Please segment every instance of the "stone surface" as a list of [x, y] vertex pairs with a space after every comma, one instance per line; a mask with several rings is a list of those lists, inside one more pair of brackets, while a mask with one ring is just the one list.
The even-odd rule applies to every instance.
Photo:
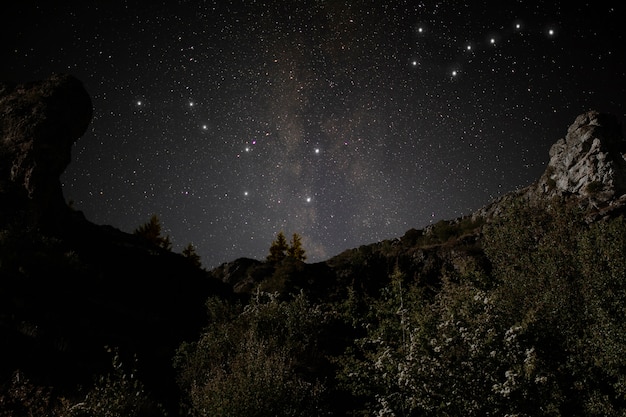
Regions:
[[626, 192], [626, 161], [624, 157], [624, 143], [620, 126], [614, 116], [600, 113], [595, 110], [579, 115], [569, 128], [565, 137], [557, 141], [552, 147], [549, 154], [550, 158], [546, 171], [539, 181], [539, 191], [549, 195], [558, 194], [571, 194], [591, 198], [597, 203], [605, 203], [614, 198], [618, 198]]
[[37, 227], [56, 222], [67, 208], [64, 201], [59, 177], [70, 162], [72, 144], [84, 134], [91, 120], [92, 114], [92, 106], [91, 99], [80, 81], [70, 75], [54, 75], [45, 80], [19, 85], [0, 84], [0, 212], [3, 222], [17, 222], [18, 226]]
[[578, 116], [568, 129], [565, 137], [558, 140], [553, 144], [549, 152], [549, 161], [545, 171], [537, 181], [525, 188], [507, 193], [473, 213], [471, 217], [475, 219], [480, 218], [487, 220], [499, 216], [512, 201], [523, 199], [532, 205], [540, 205], [555, 197], [574, 199], [583, 208], [589, 209], [590, 215], [601, 215], [621, 210], [626, 206], [626, 143], [623, 138], [622, 127], [614, 115], [591, 111]]

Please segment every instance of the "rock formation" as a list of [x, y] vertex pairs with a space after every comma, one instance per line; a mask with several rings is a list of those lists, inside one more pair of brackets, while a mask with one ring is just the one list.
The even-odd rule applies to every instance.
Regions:
[[84, 134], [91, 120], [92, 112], [91, 99], [79, 80], [69, 75], [54, 75], [45, 80], [21, 85], [12, 85], [0, 84], [0, 207], [1, 223], [18, 222], [19, 227], [48, 227], [60, 219], [67, 208], [63, 198], [59, 177], [70, 162], [70, 153], [73, 143]]
[[626, 206], [626, 143], [623, 138], [622, 128], [615, 116], [595, 111], [589, 111], [578, 116], [572, 125], [568, 128], [566, 136], [556, 141], [550, 149], [548, 165], [541, 177], [534, 183], [520, 190], [508, 193], [473, 213], [472, 217], [488, 220], [500, 214], [509, 201], [523, 198], [530, 204], [536, 205], [555, 197], [561, 197], [567, 199], [576, 199], [578, 204], [589, 210], [593, 218], [598, 214], [602, 215]]
[[624, 144], [621, 129], [615, 117], [611, 115], [590, 111], [577, 117], [574, 123], [569, 127], [566, 137], [557, 141], [550, 150], [550, 159], [547, 169], [539, 181], [539, 189], [546, 194], [569, 194], [592, 198], [599, 204], [605, 203], [626, 193], [626, 162], [624, 152]]

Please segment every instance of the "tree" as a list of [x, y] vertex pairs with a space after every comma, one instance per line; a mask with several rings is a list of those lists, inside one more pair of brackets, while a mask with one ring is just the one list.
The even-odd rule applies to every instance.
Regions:
[[199, 268], [201, 268], [202, 264], [201, 265], [200, 257], [196, 252], [195, 248], [194, 247], [190, 242], [182, 251], [182, 255], [186, 257], [191, 263]]
[[169, 235], [163, 236], [161, 235], [162, 229], [159, 218], [156, 214], [153, 214], [148, 222], [142, 225], [135, 229], [134, 234], [142, 237], [146, 240], [161, 248], [168, 250], [171, 250], [171, 241]]
[[294, 233], [291, 242], [290, 246], [287, 250], [287, 255], [297, 260], [301, 261], [305, 261], [306, 259], [305, 251], [302, 247], [301, 237], [296, 233]]
[[288, 257], [300, 261], [306, 260], [305, 251], [302, 246], [301, 236], [296, 233], [293, 234], [290, 244], [288, 245], [284, 232], [280, 231], [270, 247], [270, 253], [267, 258], [268, 261], [273, 262], [279, 262]]
[[287, 255], [288, 246], [286, 238], [283, 232], [281, 230], [275, 239], [272, 243], [270, 247], [270, 252], [267, 258], [268, 261], [273, 262], [279, 262], [284, 259]]

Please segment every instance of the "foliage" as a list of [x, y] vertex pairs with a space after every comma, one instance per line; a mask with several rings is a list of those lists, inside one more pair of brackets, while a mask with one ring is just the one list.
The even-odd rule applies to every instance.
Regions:
[[[582, 209], [557, 198], [538, 207], [515, 199], [487, 224], [467, 218], [454, 222], [439, 222], [426, 232], [410, 231], [401, 239], [347, 251], [341, 260], [346, 275], [335, 275], [346, 298], [311, 302], [300, 292], [317, 281], [306, 265], [300, 237], [295, 233], [289, 243], [282, 232], [277, 235], [263, 269], [258, 293], [237, 303], [214, 297], [207, 302], [208, 324], [197, 341], [181, 344], [174, 361], [183, 398], [184, 413], [193, 416], [312, 416], [323, 415], [400, 416], [622, 416], [626, 414], [626, 222], [621, 216], [590, 223]], [[140, 414], [153, 407], [134, 371], [125, 371], [114, 352], [112, 373], [96, 379], [94, 387], [77, 400], [58, 397], [52, 389], [39, 387], [18, 376], [0, 390], [1, 416], [26, 415], [103, 416]], [[36, 244], [33, 258], [59, 272], [81, 262], [78, 255], [51, 239]], [[21, 267], [23, 254], [13, 250], [2, 257], [1, 269], [17, 277], [28, 276], [31, 267]], [[431, 262], [434, 280], [422, 280], [413, 265], [426, 265], [427, 255], [443, 262]], [[468, 243], [486, 265], [460, 261], [468, 248]], [[414, 248], [431, 244], [427, 251], [406, 252], [409, 245]], [[182, 252], [192, 260], [195, 251], [191, 245]], [[52, 248], [62, 256], [60, 261], [49, 255]], [[153, 224], [150, 233], [162, 234]], [[475, 240], [462, 238], [472, 232]], [[27, 239], [16, 233], [11, 239]]]
[[293, 234], [290, 244], [287, 243], [287, 239], [281, 230], [277, 235], [276, 239], [272, 243], [267, 258], [268, 262], [277, 263], [288, 257], [301, 261], [305, 261], [306, 259], [305, 251], [302, 246], [301, 236], [296, 233]]
[[169, 235], [162, 236], [162, 228], [160, 220], [156, 214], [153, 214], [148, 222], [142, 225], [135, 229], [134, 234], [140, 236], [149, 242], [156, 246], [167, 250], [171, 250], [172, 244]]
[[317, 347], [317, 339], [324, 322], [324, 314], [319, 308], [308, 303], [302, 294], [289, 302], [279, 301], [275, 296], [259, 292], [246, 307], [230, 304], [222, 300], [212, 299], [207, 303], [210, 319], [209, 325], [197, 342], [183, 344], [177, 353], [175, 365], [179, 372], [180, 387], [188, 393], [187, 404], [191, 416], [316, 416], [320, 414], [324, 389], [323, 384], [306, 371], [307, 367], [319, 360]]
[[371, 309], [360, 324], [364, 332], [338, 361], [343, 365], [338, 378], [360, 403], [356, 410], [360, 415], [395, 416], [418, 415], [428, 416], [453, 415], [476, 416], [491, 415], [544, 416], [622, 416], [626, 408], [626, 326], [623, 320], [626, 308], [626, 222], [621, 218], [588, 226], [580, 210], [555, 201], [543, 208], [531, 208], [522, 204], [513, 204], [503, 216], [485, 228], [484, 249], [492, 265], [491, 274], [471, 270], [443, 273], [441, 287], [433, 298], [426, 297], [418, 285], [406, 282], [397, 268], [378, 298], [367, 302]]
[[287, 250], [287, 256], [295, 259], [299, 261], [305, 261], [306, 259], [305, 251], [302, 246], [301, 237], [296, 233], [294, 233], [289, 247]]
[[97, 377], [92, 388], [80, 399], [70, 399], [59, 395], [52, 388], [39, 386], [33, 383], [19, 371], [15, 372], [10, 383], [0, 391], [0, 417], [42, 416], [83, 417], [117, 417], [121, 416], [130, 417], [144, 415], [164, 415], [159, 405], [150, 400], [144, 389], [143, 385], [137, 378], [135, 368], [129, 374], [122, 364], [119, 353], [116, 349], [111, 351], [113, 371], [105, 376]]
[[104, 376], [99, 376], [96, 380], [93, 387], [81, 401], [71, 406], [68, 415], [70, 417], [116, 417], [121, 416], [130, 417], [144, 415], [149, 411], [158, 410], [160, 407], [149, 399], [142, 382], [137, 379], [136, 367], [129, 372], [124, 367], [117, 349], [108, 349], [112, 354], [112, 372]]
[[278, 262], [285, 258], [288, 247], [287, 241], [284, 234], [281, 230], [277, 235], [276, 239], [272, 242], [267, 259], [270, 262]]
[[186, 257], [192, 264], [199, 268], [203, 267], [200, 259], [201, 259], [199, 255], [197, 253], [194, 246], [190, 243], [182, 250], [182, 255]]
[[33, 383], [20, 371], [15, 371], [12, 376], [11, 381], [4, 386], [0, 388], [0, 417], [43, 416], [65, 416], [69, 407], [67, 400], [55, 398], [53, 391], [50, 387], [46, 387], [38, 386]]

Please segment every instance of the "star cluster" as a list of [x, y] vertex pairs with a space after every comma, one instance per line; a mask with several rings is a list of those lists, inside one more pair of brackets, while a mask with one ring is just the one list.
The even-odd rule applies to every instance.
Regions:
[[534, 181], [544, 169], [550, 144], [562, 136], [577, 114], [593, 108], [623, 117], [626, 85], [625, 47], [620, 5], [577, 5], [567, 2], [512, 2], [370, 1], [342, 2], [313, 0], [298, 2], [261, 1], [239, 2], [189, 0], [177, 2], [69, 3], [65, 6], [23, 5], [14, 10], [9, 27], [3, 27], [2, 79], [20, 81], [46, 77], [52, 72], [69, 72], [82, 79], [94, 102], [94, 117], [89, 132], [75, 144], [71, 165], [62, 178], [66, 198], [95, 223], [110, 224], [129, 232], [157, 213], [177, 250], [191, 242], [208, 268], [240, 256], [264, 258], [277, 231], [300, 233], [310, 261], [319, 261], [348, 248], [402, 235], [408, 229], [470, 213], [498, 196]]

